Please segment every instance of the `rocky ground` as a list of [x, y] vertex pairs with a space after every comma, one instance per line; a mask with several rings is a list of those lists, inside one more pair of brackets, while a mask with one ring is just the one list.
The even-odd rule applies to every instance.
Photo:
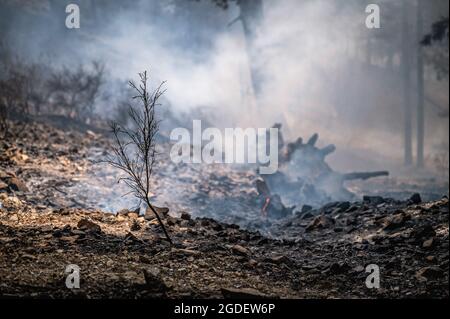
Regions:
[[[68, 298], [73, 297], [99, 298], [108, 297], [131, 298], [185, 297], [204, 298], [237, 297], [326, 298], [448, 298], [449, 266], [449, 211], [447, 197], [431, 202], [422, 202], [419, 194], [402, 201], [369, 195], [359, 202], [334, 202], [319, 208], [304, 207], [285, 219], [267, 219], [261, 215], [261, 207], [256, 204], [255, 174], [249, 171], [212, 167], [203, 170], [166, 163], [158, 172], [155, 181], [155, 200], [159, 206], [167, 206], [171, 209], [161, 209], [174, 242], [172, 246], [165, 241], [156, 220], [148, 213], [138, 215], [132, 200], [123, 199], [118, 195], [124, 191], [116, 182], [117, 173], [92, 163], [108, 146], [109, 141], [98, 132], [65, 132], [46, 125], [33, 123], [14, 139], [10, 138], [0, 141], [0, 297]], [[70, 263], [80, 266], [81, 281], [80, 289], [66, 289], [66, 268]], [[368, 273], [364, 270], [370, 263], [380, 266], [381, 289], [367, 289], [365, 282]]]

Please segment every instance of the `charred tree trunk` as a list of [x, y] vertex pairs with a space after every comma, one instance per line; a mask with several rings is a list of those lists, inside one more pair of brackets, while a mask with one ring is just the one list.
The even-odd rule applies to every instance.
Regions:
[[256, 37], [263, 17], [263, 0], [239, 0], [237, 3], [240, 9], [240, 18], [243, 28], [246, 41], [246, 47], [249, 60], [251, 81], [255, 95], [258, 96], [261, 90], [262, 76], [259, 70], [257, 61], [258, 59], [258, 53], [255, 44]]
[[366, 41], [366, 63], [368, 66], [372, 65], [372, 49], [373, 51], [372, 45], [372, 41], [370, 37], [368, 37]]
[[412, 165], [413, 160], [412, 157], [412, 112], [410, 104], [411, 103], [410, 94], [411, 81], [410, 70], [411, 65], [410, 56], [410, 47], [409, 16], [409, 9], [408, 11], [409, 4], [407, 0], [403, 0], [402, 27], [402, 67], [403, 89], [404, 124], [404, 164], [407, 166]]
[[416, 26], [417, 44], [417, 167], [423, 167], [424, 165], [424, 99], [424, 75], [423, 52], [421, 43], [423, 36], [423, 4], [422, 0], [418, 0], [417, 9], [417, 22]]
[[9, 45], [8, 42], [12, 32], [13, 24], [16, 14], [17, 9], [14, 8], [13, 5], [4, 1], [0, 1], [0, 54], [5, 53], [1, 50], [7, 50], [6, 46]]

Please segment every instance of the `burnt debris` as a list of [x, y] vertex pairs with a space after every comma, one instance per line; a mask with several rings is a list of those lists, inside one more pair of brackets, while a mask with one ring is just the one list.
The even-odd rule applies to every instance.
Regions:
[[[335, 201], [347, 201], [356, 199], [355, 195], [345, 187], [345, 182], [353, 180], [365, 180], [377, 177], [390, 175], [387, 171], [342, 173], [333, 170], [326, 161], [326, 157], [336, 151], [336, 146], [331, 144], [323, 148], [316, 147], [319, 135], [315, 134], [305, 143], [301, 137], [294, 142], [285, 144], [281, 131], [281, 123], [273, 126], [279, 129], [279, 160], [281, 167], [277, 173], [270, 175], [261, 175], [261, 179], [255, 183], [262, 203], [262, 215], [277, 218], [290, 216], [295, 208], [312, 205], [316, 206]], [[292, 207], [286, 207], [283, 202]]]

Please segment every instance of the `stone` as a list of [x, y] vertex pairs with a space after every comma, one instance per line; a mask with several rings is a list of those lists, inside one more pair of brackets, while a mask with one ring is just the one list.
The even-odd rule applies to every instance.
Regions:
[[444, 272], [441, 268], [433, 266], [429, 267], [425, 267], [420, 269], [416, 274], [416, 278], [421, 279], [431, 280], [432, 279], [438, 279], [443, 277], [444, 276]]
[[140, 211], [140, 207], [139, 207], [135, 210], [123, 209], [117, 212], [117, 215], [127, 216], [134, 219], [139, 217]]
[[381, 204], [385, 202], [384, 198], [380, 196], [363, 196], [363, 201], [372, 204], [377, 205]]
[[0, 180], [0, 192], [2, 191], [6, 191], [8, 190], [8, 186], [7, 184]]
[[186, 212], [181, 212], [181, 214], [180, 218], [183, 220], [190, 220], [191, 218], [190, 214]]
[[130, 228], [131, 231], [138, 231], [142, 228], [141, 227], [140, 223], [136, 220], [134, 220], [131, 227]]
[[127, 209], [123, 209], [119, 211], [118, 210], [117, 215], [127, 215], [130, 211]]
[[20, 199], [16, 197], [7, 197], [7, 198], [3, 200], [2, 205], [5, 209], [12, 210], [20, 208], [23, 205]]
[[210, 225], [210, 221], [208, 219], [204, 218], [202, 220], [201, 218], [200, 224], [201, 226], [206, 227]]
[[178, 222], [179, 220], [176, 218], [172, 216], [168, 215], [167, 215], [165, 219], [166, 219], [166, 221], [167, 225], [171, 226], [175, 226]]
[[[165, 217], [167, 217], [169, 212], [169, 208], [165, 207], [161, 208], [156, 206], [153, 206], [153, 207], [158, 215], [162, 218]], [[156, 218], [156, 217], [153, 211], [149, 208], [147, 208], [145, 214], [144, 213], [144, 218], [149, 221], [150, 221]]]
[[97, 134], [90, 130], [88, 130], [87, 129], [86, 134], [89, 138], [95, 138], [93, 139], [97, 138]]
[[313, 230], [327, 228], [332, 226], [333, 224], [334, 226], [334, 221], [332, 218], [322, 215], [318, 216], [314, 219], [314, 220], [309, 223], [305, 229], [306, 232], [309, 232]]
[[434, 238], [431, 238], [429, 239], [425, 241], [424, 241], [422, 246], [424, 249], [428, 249], [432, 248], [432, 247], [434, 243]]
[[122, 222], [126, 220], [126, 216], [125, 218], [124, 215], [116, 215], [116, 219], [118, 222]]
[[397, 214], [392, 217], [387, 219], [383, 228], [383, 230], [394, 230], [403, 227], [405, 223], [408, 219], [408, 215], [407, 217], [406, 214], [402, 212]]
[[153, 206], [153, 207], [156, 211], [161, 217], [165, 217], [167, 216], [169, 212], [169, 208], [165, 207], [161, 207]]
[[11, 177], [11, 174], [8, 173], [0, 169], [0, 179], [6, 179]]
[[276, 256], [268, 258], [265, 260], [268, 262], [276, 264], [285, 264], [289, 265], [292, 264], [292, 260], [289, 257], [282, 255], [278, 256]]
[[334, 263], [330, 265], [329, 270], [328, 268], [329, 273], [334, 274], [341, 274], [345, 273], [350, 270], [350, 269], [349, 265], [344, 262], [337, 262], [339, 263]]
[[426, 260], [431, 263], [437, 262], [436, 261], [436, 257], [434, 256], [430, 256], [432, 255], [428, 256], [427, 255]]
[[83, 218], [78, 222], [77, 227], [81, 230], [88, 232], [97, 233], [101, 232], [101, 227], [95, 223], [85, 218]]
[[223, 226], [220, 223], [214, 222], [215, 223], [211, 223], [211, 227], [213, 230], [218, 232], [223, 230]]
[[436, 236], [436, 233], [432, 225], [430, 224], [426, 224], [424, 225], [417, 227], [419, 228], [414, 229], [412, 233], [412, 237], [419, 241], [423, 239], [430, 238]]
[[131, 219], [136, 220], [139, 216], [138, 214], [134, 212], [129, 212], [127, 216]]
[[76, 230], [72, 230], [72, 234], [81, 236], [85, 235], [85, 232], [84, 231], [75, 229]]
[[30, 191], [29, 190], [24, 182], [19, 179], [15, 177], [12, 177], [8, 182], [9, 188], [10, 188], [15, 191], [26, 192]]
[[25, 259], [34, 260], [38, 259], [37, 258], [36, 256], [29, 254], [23, 254], [21, 257]]
[[409, 199], [409, 201], [413, 204], [420, 204], [422, 202], [421, 195], [417, 193], [413, 194]]
[[156, 219], [156, 217], [154, 213], [150, 210], [146, 210], [144, 217], [144, 219], [148, 221], [153, 221], [151, 220]]
[[143, 269], [143, 271], [146, 287], [149, 291], [156, 292], [165, 292], [168, 290], [168, 286], [165, 283], [159, 276], [159, 271], [155, 269], [151, 269], [147, 270], [148, 269]]
[[361, 273], [365, 271], [365, 268], [361, 265], [356, 266], [353, 270], [355, 271], [353, 272], [360, 273]]
[[237, 245], [233, 245], [231, 249], [235, 254], [243, 256], [249, 256], [251, 253], [248, 249], [243, 247], [244, 246]]

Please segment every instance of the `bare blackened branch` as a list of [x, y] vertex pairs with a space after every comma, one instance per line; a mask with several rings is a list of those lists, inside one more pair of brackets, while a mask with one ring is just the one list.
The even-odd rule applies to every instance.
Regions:
[[122, 181], [130, 188], [130, 193], [140, 200], [145, 202], [155, 215], [169, 242], [171, 242], [170, 237], [159, 215], [151, 204], [150, 199], [151, 178], [156, 160], [156, 138], [159, 128], [159, 122], [156, 118], [155, 113], [155, 107], [159, 105], [158, 101], [165, 91], [161, 89], [165, 82], [161, 83], [151, 95], [147, 87], [147, 72], [139, 73], [140, 81], [138, 85], [133, 82], [129, 82], [130, 87], [137, 93], [132, 97], [140, 102], [138, 108], [130, 106], [128, 112], [131, 124], [130, 129], [115, 122], [111, 123], [111, 128], [114, 138], [114, 145], [112, 148], [112, 154], [107, 155], [106, 159], [103, 161], [120, 170], [126, 173], [126, 177], [119, 178], [119, 182]]

